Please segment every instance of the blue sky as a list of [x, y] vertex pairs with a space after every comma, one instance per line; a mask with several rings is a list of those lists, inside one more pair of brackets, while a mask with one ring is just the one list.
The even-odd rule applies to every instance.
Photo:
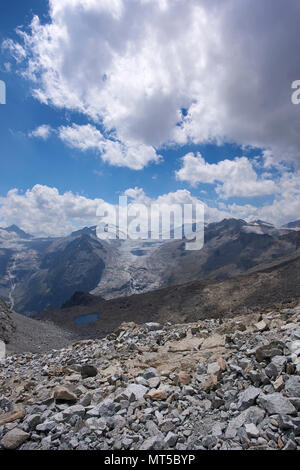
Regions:
[[[207, 217], [209, 221], [230, 217], [255, 217], [266, 218], [278, 224], [300, 217], [297, 201], [299, 193], [298, 160], [300, 142], [297, 133], [300, 111], [290, 103], [290, 83], [297, 78], [297, 69], [289, 63], [285, 48], [289, 50], [293, 40], [295, 18], [300, 17], [296, 1], [289, 12], [280, 0], [276, 1], [278, 8], [272, 8], [274, 3], [264, 0], [264, 9], [252, 12], [249, 1], [245, 1], [242, 8], [237, 0], [227, 0], [220, 6], [200, 0], [181, 3], [157, 0], [149, 6], [138, 0], [113, 0], [109, 6], [104, 0], [90, 0], [83, 5], [82, 0], [52, 0], [52, 12], [45, 0], [11, 0], [0, 13], [0, 77], [7, 85], [7, 105], [0, 105], [0, 132], [1, 146], [0, 169], [0, 221], [2, 225], [17, 223], [30, 230], [35, 230], [42, 212], [49, 210], [49, 220], [43, 215], [43, 233], [64, 232], [72, 226], [65, 221], [71, 217], [62, 202], [65, 192], [72, 192], [72, 216], [78, 225], [91, 221], [92, 201], [99, 199], [116, 205], [118, 196], [131, 188], [139, 189], [148, 198], [198, 199], [207, 204]], [[272, 11], [273, 23], [266, 22], [267, 31], [253, 21], [256, 14], [263, 14], [267, 20]], [[277, 72], [274, 88], [267, 79], [281, 61], [286, 73]], [[38, 193], [49, 194], [49, 208], [38, 207]], [[86, 218], [76, 204], [80, 195], [89, 207]], [[60, 212], [63, 222], [59, 229], [55, 226], [53, 210]], [[252, 72], [247, 86], [242, 72], [248, 68]], [[235, 57], [231, 56], [230, 49], [241, 38]], [[43, 139], [39, 133], [40, 126], [46, 126], [49, 131]], [[216, 40], [215, 23], [220, 39], [217, 51], [212, 41]], [[40, 21], [30, 30], [29, 26], [35, 14]], [[52, 202], [49, 188], [56, 188], [56, 200]], [[288, 28], [275, 28], [281, 17]], [[270, 47], [279, 42], [283, 50], [276, 51]], [[34, 69], [30, 77], [24, 75], [33, 63]], [[17, 27], [26, 34], [25, 38], [15, 32]], [[18, 196], [9, 196], [8, 192], [15, 188]], [[24, 207], [28, 213], [32, 221], [24, 218]], [[45, 33], [49, 25], [53, 26], [48, 37]], [[240, 14], [247, 23], [239, 25]], [[67, 30], [68, 39], [60, 35]], [[274, 64], [270, 57], [270, 49], [274, 55]], [[229, 13], [235, 5], [235, 16]], [[38, 185], [38, 191], [30, 192]]]

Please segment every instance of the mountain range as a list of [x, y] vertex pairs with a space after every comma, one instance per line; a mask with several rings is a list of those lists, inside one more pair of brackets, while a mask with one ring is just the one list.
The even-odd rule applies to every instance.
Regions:
[[26, 233], [16, 226], [0, 229], [0, 295], [15, 311], [27, 315], [37, 314], [45, 310], [58, 309], [69, 300], [76, 291], [89, 293], [105, 302], [109, 300], [158, 290], [197, 281], [213, 282], [218, 283], [246, 274], [255, 276], [253, 272], [263, 271], [269, 266], [292, 262], [296, 263], [300, 253], [300, 233], [297, 229], [298, 222], [291, 223], [284, 227], [279, 228], [260, 220], [248, 222], [236, 219], [226, 219], [220, 222], [210, 224], [205, 227], [205, 244], [201, 251], [185, 251], [185, 240], [167, 240], [162, 241], [144, 240], [100, 240], [97, 236], [95, 227], [82, 229], [65, 237], [49, 238], [38, 238]]

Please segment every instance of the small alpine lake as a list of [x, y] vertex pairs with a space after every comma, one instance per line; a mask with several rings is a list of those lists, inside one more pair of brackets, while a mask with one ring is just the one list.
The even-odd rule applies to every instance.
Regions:
[[90, 314], [84, 315], [77, 317], [74, 321], [77, 326], [83, 326], [89, 324], [94, 323], [100, 318], [101, 314], [102, 313], [92, 313]]

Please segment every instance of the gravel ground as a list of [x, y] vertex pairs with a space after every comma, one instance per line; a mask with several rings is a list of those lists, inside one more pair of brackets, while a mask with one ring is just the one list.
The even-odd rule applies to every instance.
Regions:
[[9, 356], [0, 362], [0, 449], [43, 450], [280, 450], [300, 450], [300, 305], [294, 308], [236, 316], [231, 319], [209, 319], [193, 323], [176, 325], [152, 323], [141, 325], [130, 323], [124, 324], [104, 339], [78, 341], [67, 348], [38, 354], [26, 353]]
[[47, 321], [40, 321], [20, 315], [10, 311], [6, 304], [0, 298], [0, 339], [6, 341], [8, 353], [20, 353], [25, 352], [39, 353], [46, 352], [52, 349], [60, 349], [68, 345], [77, 340], [76, 334]]

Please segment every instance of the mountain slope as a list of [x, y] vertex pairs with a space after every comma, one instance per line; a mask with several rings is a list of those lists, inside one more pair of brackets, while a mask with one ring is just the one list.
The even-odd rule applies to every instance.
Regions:
[[47, 308], [54, 308], [59, 306], [65, 301], [77, 290], [90, 291], [99, 283], [105, 266], [106, 251], [105, 242], [101, 243], [92, 230], [87, 231], [71, 234], [70, 236], [56, 239], [49, 238], [24, 240], [19, 238], [3, 242], [0, 246], [0, 296], [9, 301], [14, 309], [21, 313], [36, 313]]
[[11, 310], [4, 301], [0, 298], [0, 339], [6, 343], [7, 353], [30, 352], [36, 353], [41, 352], [46, 352], [52, 349], [57, 349], [65, 347], [78, 339], [75, 333], [67, 330], [50, 322], [43, 322], [17, 314]]
[[295, 221], [291, 222], [284, 226], [284, 228], [296, 229], [300, 229], [300, 220]]
[[0, 294], [18, 313], [29, 314], [38, 313], [46, 309], [56, 308], [68, 300], [75, 291], [84, 291], [108, 299], [149, 292], [160, 288], [202, 279], [223, 280], [248, 272], [255, 267], [291, 256], [295, 256], [300, 244], [300, 231], [292, 229], [277, 229], [271, 224], [259, 220], [250, 222], [234, 219], [227, 219], [217, 223], [209, 224], [205, 229], [205, 245], [201, 251], [185, 251], [185, 240], [166, 240], [162, 241], [140, 240], [98, 240], [95, 227], [82, 229], [66, 237], [54, 238], [33, 238], [17, 228], [0, 229]]
[[[256, 266], [288, 256], [293, 256], [298, 248], [300, 237], [288, 231], [275, 229], [273, 226], [254, 223], [247, 223], [242, 220], [228, 219], [218, 223], [209, 225], [205, 231], [205, 243], [202, 251], [186, 251], [184, 242], [178, 241], [162, 246], [155, 255], [166, 265], [162, 276], [162, 285], [167, 286], [194, 280], [207, 279], [226, 279], [244, 273]], [[167, 264], [167, 260], [172, 261]]]
[[[195, 281], [185, 284], [170, 287], [138, 295], [111, 300], [95, 299], [93, 304], [86, 306], [81, 305], [44, 312], [38, 317], [43, 320], [51, 320], [56, 324], [87, 338], [94, 338], [101, 337], [117, 328], [123, 322], [133, 321], [139, 324], [150, 321], [167, 322], [188, 322], [240, 313], [259, 307], [272, 308], [282, 304], [298, 302], [300, 297], [300, 251], [296, 257], [288, 257], [278, 262], [262, 265], [246, 274], [220, 281]], [[80, 317], [97, 313], [97, 320], [89, 324], [78, 326], [75, 321]]]

